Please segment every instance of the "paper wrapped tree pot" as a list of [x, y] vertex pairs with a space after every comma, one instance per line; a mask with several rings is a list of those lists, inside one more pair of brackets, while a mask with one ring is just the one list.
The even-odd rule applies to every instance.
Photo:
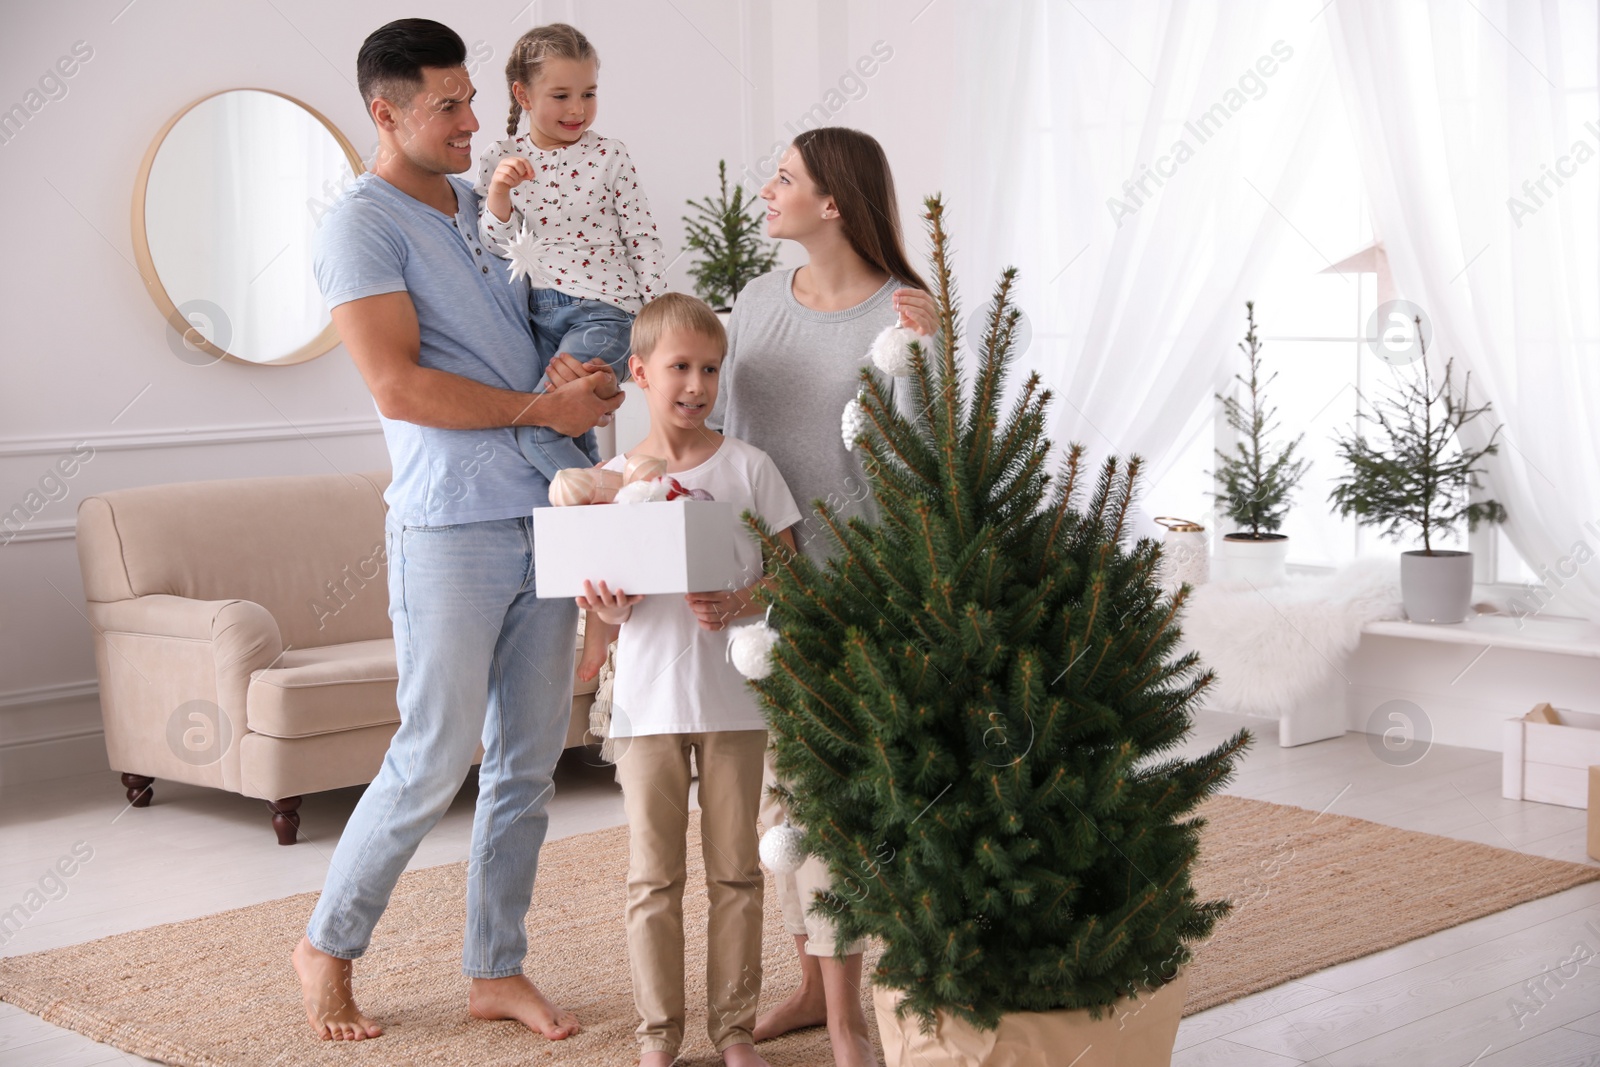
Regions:
[[[911, 403], [902, 407], [874, 368], [863, 368], [855, 445], [877, 504], [877, 517], [842, 520], [824, 503], [816, 511], [835, 548], [824, 565], [785, 549], [751, 516], [774, 563], [772, 586], [761, 592], [777, 635], [766, 676], [753, 681], [773, 737], [778, 786], [806, 852], [828, 865], [833, 885], [809, 904], [835, 924], [841, 943], [871, 937], [884, 945], [871, 977], [878, 991], [899, 997], [883, 1027], [892, 1066], [1070, 1064], [1054, 1042], [1031, 1060], [1023, 1052], [1043, 1030], [1084, 1025], [1084, 1013], [1114, 1016], [1126, 998], [1148, 998], [1132, 1022], [1183, 1002], [1174, 980], [1229, 904], [1198, 898], [1189, 876], [1201, 842], [1200, 803], [1225, 785], [1247, 732], [1192, 757], [1181, 749], [1210, 672], [1177, 644], [1187, 587], [1162, 588], [1159, 542], [1127, 536], [1140, 460], [1108, 458], [1094, 477], [1076, 444], [1058, 453], [1044, 434], [1049, 395], [1036, 374], [1007, 389], [1019, 315], [1009, 304], [1013, 272], [1003, 275], [973, 358], [958, 361], [959, 330], [938, 199], [928, 200], [934, 287], [942, 323], [930, 349], [919, 340], [909, 348]], [[1142, 1045], [1120, 1038], [1139, 1059], [1104, 1060], [1105, 1040], [1078, 1063], [1165, 1063], [1176, 1026], [1141, 1022]]]
[[896, 1017], [900, 996], [881, 987], [874, 989], [874, 1005], [885, 1058], [889, 1064], [922, 1067], [1142, 1067], [1169, 1067], [1187, 990], [1187, 974], [1181, 974], [1145, 997], [1120, 999], [1096, 1021], [1088, 1010], [1013, 1013], [1002, 1016], [997, 1028], [985, 1031], [959, 1018], [942, 1016], [932, 1033], [924, 1032], [915, 1018]]

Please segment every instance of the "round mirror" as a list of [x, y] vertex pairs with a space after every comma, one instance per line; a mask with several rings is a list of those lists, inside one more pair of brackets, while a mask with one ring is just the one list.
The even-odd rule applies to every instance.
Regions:
[[313, 275], [313, 238], [320, 220], [343, 189], [364, 167], [349, 141], [317, 111], [290, 97], [267, 90], [241, 89], [209, 95], [181, 110], [157, 134], [144, 158], [134, 190], [133, 233], [136, 255], [149, 292], [177, 335], [173, 351], [195, 363], [210, 363], [221, 357], [256, 364], [285, 365], [309, 360], [331, 349], [339, 341]]

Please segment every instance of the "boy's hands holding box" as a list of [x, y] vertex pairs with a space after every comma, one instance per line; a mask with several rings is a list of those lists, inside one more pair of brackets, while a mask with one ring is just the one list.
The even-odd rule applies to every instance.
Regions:
[[578, 606], [583, 610], [593, 612], [601, 622], [614, 626], [626, 623], [631, 615], [633, 605], [644, 599], [643, 595], [627, 595], [621, 590], [611, 591], [603, 580], [597, 587], [587, 579], [584, 583], [585, 594], [575, 598]]
[[701, 628], [706, 630], [717, 631], [724, 629], [732, 622], [753, 613], [751, 609], [754, 602], [752, 594], [756, 586], [749, 586], [739, 589], [687, 593], [685, 597]]

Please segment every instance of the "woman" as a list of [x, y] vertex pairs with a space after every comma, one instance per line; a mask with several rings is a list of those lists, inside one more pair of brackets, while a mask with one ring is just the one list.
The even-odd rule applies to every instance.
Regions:
[[[753, 279], [738, 296], [728, 327], [729, 349], [723, 367], [724, 431], [765, 451], [777, 465], [806, 516], [793, 530], [801, 552], [821, 563], [835, 548], [810, 505], [823, 499], [838, 515], [872, 517], [874, 510], [858, 453], [845, 449], [840, 430], [842, 410], [858, 391], [860, 371], [873, 338], [895, 321], [930, 336], [937, 330], [936, 305], [904, 253], [892, 176], [878, 141], [852, 128], [827, 127], [803, 132], [781, 158], [777, 174], [762, 187], [769, 236], [798, 242], [808, 255], [806, 264]], [[776, 876], [786, 925], [795, 939], [803, 970], [799, 991], [760, 1019], [753, 1034], [758, 1042], [803, 1027], [827, 1024], [836, 1063], [842, 1067], [877, 1064], [861, 1005], [862, 944], [836, 945], [831, 921], [809, 913], [815, 893], [831, 884], [826, 865], [812, 856], [797, 873]], [[762, 821], [772, 827], [784, 819], [783, 806], [769, 797], [763, 804]], [[898, 404], [905, 407], [904, 383], [896, 382]]]

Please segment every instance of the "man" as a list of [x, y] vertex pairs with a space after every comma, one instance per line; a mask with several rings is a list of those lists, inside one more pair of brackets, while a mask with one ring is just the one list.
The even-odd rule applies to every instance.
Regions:
[[478, 198], [456, 174], [472, 166], [473, 96], [462, 39], [440, 23], [409, 18], [388, 24], [367, 37], [358, 56], [358, 85], [380, 136], [378, 159], [322, 222], [316, 259], [317, 280], [341, 337], [377, 403], [393, 467], [386, 532], [401, 723], [378, 774], [351, 815], [331, 862], [323, 892], [294, 956], [312, 1029], [323, 1039], [358, 1040], [380, 1036], [383, 1028], [357, 1008], [351, 993], [351, 961], [363, 954], [403, 867], [462, 786], [481, 740], [484, 747], [469, 873], [463, 968], [470, 980], [469, 1011], [480, 1019], [515, 1019], [557, 1041], [579, 1031], [573, 1016], [550, 1003], [521, 971], [527, 946], [524, 924], [547, 823], [546, 807], [570, 712], [576, 606], [569, 598], [540, 601], [534, 597], [531, 511], [548, 503], [548, 483], [515, 447], [513, 425], [546, 425], [569, 437], [583, 434], [622, 402], [596, 395], [609, 374], [562, 355], [563, 384], [537, 397], [532, 392], [542, 373], [528, 322], [526, 288], [509, 284], [504, 265], [478, 244]]

